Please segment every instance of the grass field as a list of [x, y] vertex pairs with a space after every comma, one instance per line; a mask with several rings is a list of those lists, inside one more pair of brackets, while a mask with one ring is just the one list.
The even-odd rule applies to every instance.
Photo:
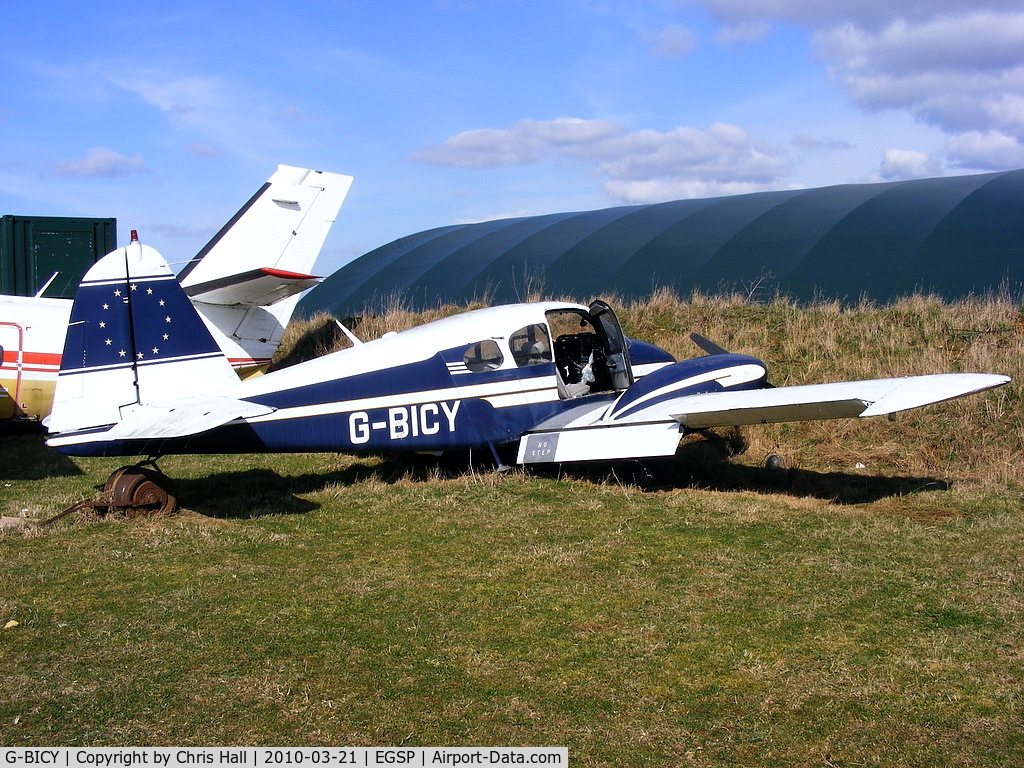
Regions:
[[[182, 512], [168, 518], [134, 519], [76, 516], [40, 532], [0, 531], [0, 745], [566, 745], [574, 766], [956, 766], [1024, 764], [1024, 507], [1022, 492], [1024, 337], [1019, 308], [1003, 300], [951, 306], [920, 297], [890, 308], [759, 306], [724, 300], [682, 303], [664, 296], [620, 312], [628, 334], [691, 355], [683, 331], [697, 331], [736, 351], [760, 355], [779, 384], [954, 370], [1008, 372], [1016, 383], [993, 392], [887, 420], [764, 427], [685, 444], [673, 465], [656, 467], [657, 483], [644, 490], [631, 482], [631, 467], [538, 474], [396, 458], [323, 455], [165, 457], [160, 467], [176, 480]], [[44, 518], [90, 494], [122, 460], [59, 458], [37, 436], [1, 437], [0, 515]], [[772, 451], [786, 456], [788, 469], [765, 470], [762, 458]]]

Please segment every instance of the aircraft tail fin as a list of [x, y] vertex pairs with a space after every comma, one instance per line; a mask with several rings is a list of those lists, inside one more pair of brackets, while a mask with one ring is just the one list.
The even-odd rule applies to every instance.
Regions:
[[160, 253], [134, 239], [129, 246], [112, 251], [93, 265], [82, 279], [72, 308], [52, 410], [45, 424], [52, 434], [102, 428], [121, 421], [127, 412], [141, 405], [156, 404], [189, 395], [212, 394], [237, 383], [237, 377], [226, 358]]
[[177, 278], [236, 369], [264, 365], [269, 362], [301, 293], [321, 280], [310, 273], [354, 179], [350, 176], [281, 165], [260, 189], [181, 271]]
[[227, 295], [217, 295], [228, 283], [238, 283], [241, 276], [255, 275], [258, 270], [269, 269], [308, 277], [321, 248], [353, 181], [351, 176], [281, 165], [257, 192], [178, 274], [179, 281], [193, 299], [213, 304], [257, 304], [265, 299], [263, 290], [257, 289], [248, 294], [238, 289]]

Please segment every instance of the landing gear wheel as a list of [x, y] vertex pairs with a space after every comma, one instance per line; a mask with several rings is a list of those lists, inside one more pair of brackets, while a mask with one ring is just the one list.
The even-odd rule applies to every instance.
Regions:
[[133, 465], [120, 468], [110, 475], [105, 485], [101, 496], [110, 510], [123, 512], [130, 518], [145, 516], [162, 516], [171, 514], [177, 507], [176, 498], [168, 491], [169, 479], [156, 469], [139, 465]]

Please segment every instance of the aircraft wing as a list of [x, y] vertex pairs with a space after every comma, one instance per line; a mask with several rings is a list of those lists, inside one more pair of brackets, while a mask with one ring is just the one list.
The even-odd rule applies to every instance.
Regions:
[[167, 405], [143, 405], [135, 408], [103, 435], [105, 440], [164, 439], [187, 436], [200, 433], [239, 418], [250, 418], [275, 412], [275, 408], [237, 399], [215, 396], [202, 396], [183, 399]]
[[[878, 416], [949, 400], [1009, 383], [1008, 376], [985, 374], [942, 374], [911, 377], [784, 387], [728, 390], [693, 394], [682, 392], [663, 398], [651, 397], [645, 407], [619, 410], [618, 417], [616, 404], [584, 406], [536, 425], [520, 440], [519, 463], [545, 463], [669, 456], [675, 453], [682, 430], [779, 422]], [[672, 376], [667, 368], [662, 380]], [[644, 387], [643, 381], [633, 387]]]
[[884, 415], [964, 396], [1007, 383], [1011, 379], [1006, 376], [986, 374], [938, 374], [910, 377], [770, 388], [732, 392], [719, 392], [687, 396], [676, 403], [678, 410], [671, 415], [674, 420], [688, 428], [697, 429], [711, 427]]

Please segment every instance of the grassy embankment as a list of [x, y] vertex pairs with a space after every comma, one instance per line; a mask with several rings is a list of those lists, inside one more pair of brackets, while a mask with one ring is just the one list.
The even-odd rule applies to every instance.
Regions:
[[[0, 532], [0, 745], [251, 744], [569, 745], [572, 765], [1007, 765], [1024, 763], [1024, 503], [1022, 499], [1024, 328], [1019, 306], [998, 299], [951, 305], [919, 297], [888, 308], [797, 307], [702, 299], [685, 304], [661, 295], [619, 313], [627, 333], [689, 356], [691, 330], [766, 361], [776, 384], [965, 370], [1009, 373], [1016, 383], [989, 393], [888, 419], [747, 428], [720, 441], [693, 440], [653, 490], [577, 472], [548, 476], [389, 459], [325, 455], [164, 458], [160, 466], [176, 480], [184, 511], [168, 519], [77, 519], [38, 533]], [[32, 437], [4, 438], [0, 514], [45, 517], [90, 494], [120, 461], [58, 458]], [[356, 331], [367, 338], [417, 320], [395, 313], [374, 332], [368, 322]], [[771, 451], [787, 456], [791, 469], [771, 472], [760, 465]]]

